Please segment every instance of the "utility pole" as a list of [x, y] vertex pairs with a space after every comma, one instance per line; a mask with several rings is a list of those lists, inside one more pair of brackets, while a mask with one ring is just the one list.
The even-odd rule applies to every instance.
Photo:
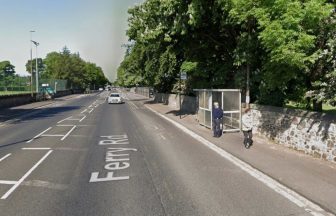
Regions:
[[33, 98], [33, 70], [32, 55], [32, 33], [36, 31], [32, 30], [30, 32], [30, 57], [31, 63], [30, 61], [31, 76], [31, 95]]
[[36, 93], [40, 92], [39, 91], [38, 76], [38, 53], [37, 48], [39, 44], [38, 42], [32, 40], [32, 44], [33, 42], [36, 47]]

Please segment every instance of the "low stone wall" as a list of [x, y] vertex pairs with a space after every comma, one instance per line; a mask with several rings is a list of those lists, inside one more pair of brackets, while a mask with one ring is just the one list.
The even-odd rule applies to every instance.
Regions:
[[334, 115], [290, 109], [257, 105], [252, 105], [250, 110], [253, 123], [253, 132], [266, 137], [276, 142], [277, 143], [302, 152], [313, 156], [317, 158], [322, 158], [336, 163], [336, 116]]
[[[36, 101], [36, 93], [33, 94], [33, 97], [30, 93], [28, 94], [11, 95], [1, 96], [0, 99], [0, 108], [4, 108], [9, 107], [18, 106], [30, 103]], [[57, 91], [55, 97], [61, 97], [75, 93], [74, 92], [74, 90], [65, 90], [63, 91]], [[75, 89], [76, 93], [80, 93], [80, 91]]]
[[34, 100], [35, 102], [35, 97], [36, 95], [34, 93], [33, 98], [30, 93], [28, 94], [13, 95], [1, 96], [0, 99], [0, 108], [3, 108], [17, 106], [33, 102]]
[[[174, 109], [180, 109], [179, 96], [180, 95], [173, 94], [155, 93], [154, 96], [154, 102], [158, 103], [162, 103]], [[198, 106], [196, 99], [196, 97], [194, 97], [182, 95], [181, 98], [181, 111], [183, 111], [185, 113], [194, 114], [197, 112]]]
[[[283, 108], [268, 106], [256, 105], [252, 104], [249, 115], [252, 119], [253, 125], [253, 132], [274, 142], [296, 150], [313, 156], [314, 157], [336, 162], [336, 115], [318, 113], [314, 112]], [[179, 109], [179, 99], [178, 95], [172, 94], [155, 93], [154, 102], [166, 104], [173, 109]], [[193, 114], [197, 112], [198, 105], [195, 97], [182, 96], [182, 111]]]

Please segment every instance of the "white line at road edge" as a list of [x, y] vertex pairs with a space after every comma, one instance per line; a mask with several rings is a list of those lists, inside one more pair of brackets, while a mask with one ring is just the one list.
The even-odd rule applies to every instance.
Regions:
[[20, 184], [35, 170], [49, 155], [50, 154], [51, 154], [53, 150], [49, 150], [33, 167], [18, 181], [15, 183], [16, 184], [2, 196], [1, 199], [6, 199]]
[[65, 135], [64, 136], [61, 140], [63, 141], [76, 127], [76, 125], [72, 127], [69, 132]]
[[50, 127], [48, 128], [42, 132], [31, 139], [32, 140], [27, 141], [27, 143], [33, 142], [32, 141], [40, 136], [52, 128], [53, 127]]
[[4, 160], [12, 154], [10, 153], [6, 155], [0, 159], [0, 162]]
[[320, 216], [325, 215], [332, 216], [332, 214], [326, 211], [316, 204], [283, 185], [277, 181], [266, 175], [260, 171], [254, 168], [245, 162], [241, 160], [219, 147], [197, 134], [188, 129], [182, 125], [154, 110], [148, 106], [145, 106], [150, 110], [161, 117], [168, 121], [178, 128], [206, 146], [234, 164], [249, 174], [266, 185], [273, 190], [305, 210], [307, 212], [315, 216]]

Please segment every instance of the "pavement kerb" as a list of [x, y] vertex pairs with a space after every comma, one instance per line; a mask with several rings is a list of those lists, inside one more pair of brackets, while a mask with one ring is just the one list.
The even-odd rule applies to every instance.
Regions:
[[257, 179], [276, 192], [280, 194], [298, 206], [304, 208], [305, 211], [313, 215], [335, 215], [324, 209], [322, 205], [315, 203], [287, 186], [249, 164], [242, 159], [225, 150], [193, 131], [189, 129], [182, 124], [167, 116], [155, 110], [148, 105], [145, 104], [145, 107], [152, 112], [164, 119], [168, 121], [181, 130], [208, 147], [246, 172], [253, 177]]

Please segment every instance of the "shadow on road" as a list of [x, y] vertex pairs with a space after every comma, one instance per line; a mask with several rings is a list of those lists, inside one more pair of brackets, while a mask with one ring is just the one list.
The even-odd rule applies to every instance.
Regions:
[[82, 107], [80, 106], [65, 106], [63, 107], [51, 107], [40, 109], [17, 109], [13, 110], [9, 109], [1, 109], [0, 112], [0, 123], [5, 121], [12, 120], [11, 124], [15, 124], [24, 121], [36, 120], [46, 118], [51, 118], [61, 113], [68, 112], [74, 110], [80, 109]]

